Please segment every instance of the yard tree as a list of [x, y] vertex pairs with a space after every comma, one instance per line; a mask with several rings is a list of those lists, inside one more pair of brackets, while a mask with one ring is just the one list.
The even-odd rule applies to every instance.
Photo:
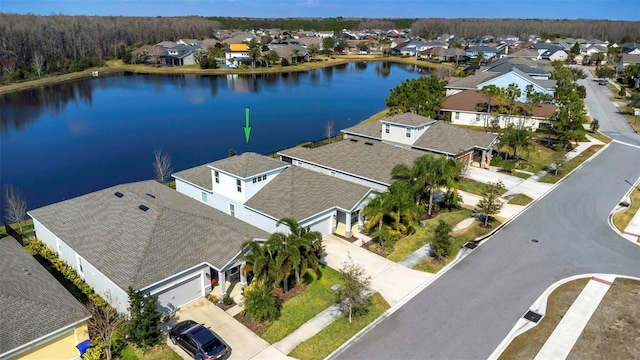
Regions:
[[271, 50], [264, 55], [265, 61], [266, 59], [267, 64], [274, 64], [279, 60], [279, 56], [275, 51]]
[[567, 153], [562, 150], [564, 149], [558, 149], [554, 152], [553, 157], [553, 163], [552, 170], [554, 171], [554, 175], [557, 176], [558, 174], [559, 168], [565, 164], [568, 160]]
[[506, 89], [505, 90], [505, 96], [509, 103], [509, 115], [512, 116], [514, 115], [514, 108], [515, 104], [520, 97], [521, 97], [522, 93], [517, 84], [515, 83], [510, 83]]
[[326, 135], [329, 142], [330, 143], [331, 143], [332, 137], [335, 130], [334, 128], [334, 124], [333, 120], [329, 119], [325, 125], [325, 135]]
[[358, 43], [357, 47], [359, 51], [369, 53], [369, 44], [366, 42], [361, 42], [359, 43]]
[[355, 263], [349, 255], [349, 260], [344, 262], [340, 271], [342, 275], [344, 282], [337, 290], [335, 294], [335, 300], [336, 304], [347, 306], [349, 311], [349, 320], [351, 324], [352, 315], [356, 316], [366, 314], [370, 303], [370, 297], [371, 291], [370, 287], [371, 279], [366, 273], [364, 269], [361, 265]]
[[365, 217], [367, 220], [365, 224], [365, 230], [371, 231], [377, 227], [378, 230], [375, 237], [379, 240], [380, 245], [384, 245], [384, 217], [393, 211], [394, 204], [389, 192], [377, 192], [374, 197], [370, 199], [365, 207], [361, 211], [361, 215]]
[[594, 119], [591, 120], [590, 126], [590, 130], [591, 132], [595, 132], [598, 131], [600, 125], [599, 124], [599, 120], [594, 118]]
[[509, 126], [498, 138], [498, 146], [501, 148], [506, 148], [511, 150], [511, 153], [506, 153], [510, 156], [515, 159], [519, 158], [521, 150], [529, 151], [528, 150], [531, 146], [531, 138], [532, 136], [530, 131], [526, 129], [520, 129], [513, 126]]
[[249, 48], [248, 56], [252, 59], [252, 67], [255, 68], [255, 64], [257, 59], [261, 56], [261, 52], [259, 47], [258, 48], [257, 46]]
[[12, 184], [7, 184], [4, 189], [5, 207], [5, 218], [10, 224], [14, 223], [18, 223], [20, 234], [23, 231], [22, 222], [26, 217], [27, 204], [25, 200], [17, 189], [16, 190]]
[[139, 348], [149, 348], [159, 343], [161, 339], [162, 335], [158, 328], [161, 318], [161, 314], [157, 311], [157, 307], [156, 303], [158, 299], [158, 295], [152, 295], [148, 292], [142, 292], [129, 287], [128, 290], [130, 319], [127, 328], [128, 339]]
[[333, 37], [326, 37], [322, 39], [322, 43], [323, 51], [325, 54], [329, 54], [333, 53], [334, 45], [334, 41]]
[[255, 281], [261, 281], [265, 286], [272, 284], [272, 278], [271, 274], [273, 267], [274, 259], [268, 249], [257, 242], [253, 240], [248, 240], [242, 243], [241, 248], [242, 255], [241, 259], [245, 261], [245, 265], [242, 269], [243, 275], [252, 271]]
[[169, 154], [164, 152], [157, 148], [154, 152], [154, 160], [153, 165], [155, 180], [161, 183], [166, 183], [169, 179], [169, 177], [173, 171], [171, 164], [171, 159]]
[[580, 48], [580, 44], [577, 42], [576, 41], [572, 47], [571, 46], [570, 53], [576, 55], [580, 54], [581, 49]]
[[308, 47], [309, 54], [311, 58], [315, 60], [315, 58], [319, 51], [319, 48], [317, 44], [310, 44]]
[[263, 323], [276, 320], [280, 315], [281, 309], [281, 305], [277, 295], [274, 294], [272, 286], [262, 280], [255, 280], [244, 289], [244, 307], [248, 316], [249, 317]]
[[503, 183], [501, 181], [494, 183], [489, 183], [484, 186], [482, 190], [482, 197], [476, 206], [484, 215], [484, 226], [487, 227], [489, 217], [498, 213], [503, 208], [503, 203], [499, 199], [505, 188]]
[[334, 49], [338, 54], [342, 54], [344, 50], [348, 48], [348, 46], [345, 40], [339, 40], [334, 47]]
[[597, 77], [602, 79], [609, 78], [613, 78], [615, 75], [615, 71], [614, 69], [610, 67], [600, 66], [595, 71]]
[[431, 249], [433, 256], [436, 260], [441, 261], [448, 256], [450, 252], [451, 242], [451, 237], [450, 233], [452, 229], [451, 225], [441, 220], [440, 220], [433, 233], [431, 241]]
[[392, 42], [390, 38], [385, 37], [378, 42], [380, 48], [382, 52], [383, 57], [389, 56], [389, 54], [391, 47]]
[[[486, 85], [481, 89], [481, 93], [485, 95], [487, 98], [487, 114], [492, 115], [491, 109], [491, 105], [493, 101], [494, 100], [500, 95], [501, 91], [501, 89], [495, 85], [491, 84], [492, 85]], [[491, 124], [489, 124], [485, 122], [485, 127], [487, 127]]]
[[300, 51], [299, 49], [293, 49], [292, 51], [292, 55], [293, 63], [297, 63], [298, 62], [298, 58]]
[[393, 209], [393, 211], [389, 212], [389, 216], [393, 219], [395, 231], [399, 234], [406, 233], [411, 227], [415, 221], [415, 220], [420, 218], [420, 207], [415, 205], [410, 187], [404, 182], [398, 181], [391, 184], [388, 189], [389, 195]]
[[440, 108], [445, 96], [444, 82], [439, 79], [436, 75], [430, 75], [404, 81], [396, 87], [390, 90], [390, 95], [386, 99], [386, 104], [393, 113], [400, 114], [409, 112], [429, 117], [434, 116]]
[[[99, 341], [104, 344], [104, 350], [106, 359], [111, 360], [112, 356], [111, 345], [113, 332], [120, 326], [125, 323], [126, 319], [122, 314], [118, 314], [116, 309], [108, 305], [104, 306], [99, 306], [93, 301], [89, 300], [86, 306], [88, 311], [91, 313], [91, 317], [88, 321], [88, 327], [91, 334], [95, 334], [91, 337], [93, 342]], [[94, 338], [97, 334], [98, 339]]]

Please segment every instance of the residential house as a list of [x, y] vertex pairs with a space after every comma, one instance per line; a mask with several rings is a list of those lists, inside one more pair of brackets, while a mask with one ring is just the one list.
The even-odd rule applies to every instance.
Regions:
[[197, 45], [191, 45], [179, 44], [174, 47], [167, 49], [164, 54], [160, 56], [160, 61], [163, 66], [177, 66], [192, 65], [196, 63], [193, 51], [200, 47]]
[[132, 63], [158, 64], [160, 63], [161, 56], [166, 53], [166, 48], [162, 46], [156, 45], [144, 45], [136, 49], [131, 52], [131, 59]]
[[625, 53], [623, 53], [620, 58], [616, 67], [616, 71], [620, 73], [621, 72], [623, 71], [625, 67], [636, 64], [640, 63], [640, 55], [631, 54]]
[[163, 41], [156, 44], [156, 45], [166, 49], [171, 48], [179, 44], [175, 43], [177, 42], [169, 41]]
[[333, 31], [319, 31], [315, 32], [314, 36], [322, 38], [331, 37], [335, 36], [334, 35]]
[[252, 224], [268, 232], [287, 231], [275, 225], [282, 217], [292, 217], [301, 225], [319, 232], [324, 236], [336, 232], [347, 237], [358, 231], [363, 222], [358, 213], [366, 204], [372, 188], [343, 180], [334, 174], [322, 174], [305, 169], [294, 168], [287, 163], [271, 158], [253, 153], [242, 154], [172, 174], [176, 181], [176, 190], [247, 223]]
[[539, 54], [536, 50], [524, 48], [520, 48], [510, 52], [505, 53], [503, 57], [512, 58], [523, 58], [533, 60], [539, 60], [541, 54]]
[[475, 46], [467, 49], [467, 56], [470, 58], [475, 58], [482, 54], [483, 58], [487, 60], [494, 58], [499, 52], [502, 46], [498, 47], [490, 46]]
[[196, 39], [179, 39], [178, 41], [177, 39], [176, 45], [185, 45], [189, 46], [198, 47], [200, 46], [202, 42], [200, 40]]
[[309, 62], [309, 50], [301, 45], [294, 45], [288, 44], [286, 45], [277, 47], [273, 49], [278, 55], [282, 59], [286, 59], [291, 63]]
[[547, 128], [551, 127], [551, 120], [557, 108], [555, 104], [543, 104], [535, 105], [519, 102], [514, 104], [514, 115], [509, 115], [507, 111], [500, 111], [500, 106], [507, 110], [510, 104], [506, 103], [499, 104], [498, 99], [492, 99], [491, 103], [489, 108], [489, 98], [481, 92], [477, 90], [466, 90], [446, 98], [440, 110], [443, 113], [448, 113], [452, 124], [461, 125], [482, 127], [487, 128], [495, 124], [501, 128], [505, 128], [511, 125], [521, 129], [527, 128], [533, 130], [540, 128]]
[[48, 271], [13, 238], [6, 238], [0, 241], [0, 324], [0, 359], [79, 359], [81, 354], [78, 346], [86, 348], [89, 338], [87, 323], [91, 315], [80, 302], [73, 297]]
[[[562, 49], [553, 48], [548, 50], [541, 54], [541, 58], [546, 60], [553, 61], [558, 61], [562, 62], [566, 61], [569, 57], [569, 53], [566, 51]], [[576, 60], [577, 61], [578, 60], [574, 58], [574, 60]]]
[[250, 63], [254, 60], [249, 57], [249, 48], [247, 44], [241, 43], [236, 44], [234, 43], [227, 46], [225, 53], [225, 58], [227, 62], [237, 66], [241, 63], [245, 63], [248, 62]]
[[625, 42], [627, 43], [620, 44], [621, 52], [621, 53], [634, 54], [640, 54], [640, 43], [632, 42]]
[[465, 62], [469, 60], [469, 58], [466, 51], [462, 49], [458, 48], [447, 48], [445, 54], [444, 54], [447, 61], [456, 62], [456, 63], [461, 62]]
[[249, 43], [251, 40], [255, 38], [255, 34], [248, 32], [234, 32], [227, 38], [222, 41], [227, 45], [236, 44]]
[[99, 294], [120, 312], [126, 313], [129, 302], [127, 292], [128, 287], [158, 296], [157, 304], [160, 311], [167, 313], [207, 294], [212, 290], [212, 282], [219, 284], [219, 296], [226, 294], [226, 279], [231, 278], [247, 283], [240, 274], [241, 260], [241, 244], [248, 240], [263, 241], [270, 235], [264, 231], [173, 190], [154, 181], [143, 181], [115, 186], [30, 211], [29, 216], [33, 219], [36, 236], [57, 253], [68, 264]]

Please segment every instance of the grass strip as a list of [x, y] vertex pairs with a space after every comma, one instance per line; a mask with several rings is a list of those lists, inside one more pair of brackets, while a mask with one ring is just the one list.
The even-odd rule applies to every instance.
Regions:
[[568, 161], [563, 165], [559, 169], [558, 175], [550, 173], [541, 178], [538, 182], [549, 183], [556, 183], [565, 176], [593, 155], [603, 147], [603, 145], [593, 145], [578, 155], [574, 158]]
[[526, 205], [530, 203], [533, 199], [523, 194], [517, 194], [507, 202], [510, 204], [517, 205]]

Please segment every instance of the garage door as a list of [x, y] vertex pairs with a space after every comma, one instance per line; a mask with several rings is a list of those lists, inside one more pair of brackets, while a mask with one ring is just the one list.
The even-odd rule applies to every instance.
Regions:
[[321, 233], [324, 236], [331, 234], [331, 216], [330, 216], [326, 218], [325, 218], [320, 221], [310, 225], [310, 229], [313, 231], [317, 231]]
[[202, 279], [201, 281], [202, 274], [198, 272], [198, 274], [182, 281], [169, 288], [157, 293], [158, 297], [158, 309], [160, 312], [167, 313], [176, 309], [202, 296]]

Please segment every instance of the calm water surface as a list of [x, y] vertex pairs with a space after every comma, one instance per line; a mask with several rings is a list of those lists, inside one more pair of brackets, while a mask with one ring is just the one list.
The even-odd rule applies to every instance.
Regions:
[[[327, 120], [333, 121], [335, 132], [357, 123], [384, 108], [389, 91], [405, 79], [418, 77], [427, 73], [411, 65], [376, 63], [352, 63], [341, 66], [297, 73], [244, 76], [199, 76], [115, 75], [8, 94], [0, 96], [0, 183], [13, 184], [26, 199], [29, 210], [35, 208], [121, 183], [153, 178], [153, 149], [161, 149], [171, 155], [174, 170], [178, 171], [226, 157], [232, 148], [238, 153], [249, 151], [267, 153], [324, 137]], [[250, 107], [251, 136], [248, 144], [244, 138], [245, 107]]]

